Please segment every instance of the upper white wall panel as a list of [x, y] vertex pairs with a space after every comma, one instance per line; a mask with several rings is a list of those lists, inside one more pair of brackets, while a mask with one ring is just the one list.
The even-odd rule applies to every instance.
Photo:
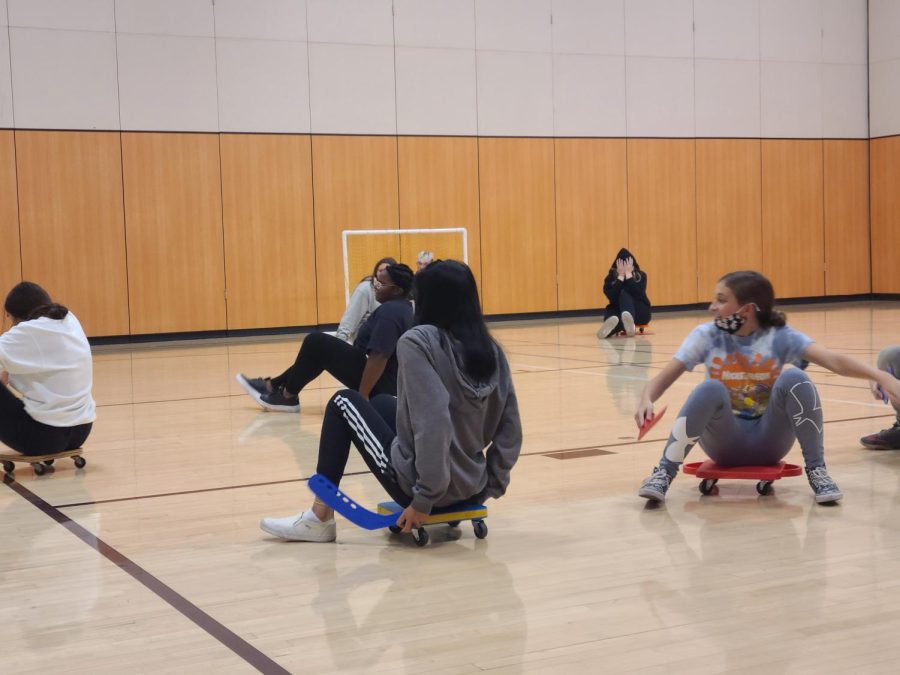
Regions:
[[[114, 0], [8, 0], [8, 13], [9, 25], [19, 27], [78, 30], [108, 32], [115, 32], [115, 19]], [[4, 24], [8, 17], [4, 16]]]
[[12, 96], [11, 70], [10, 65], [9, 35], [7, 30], [0, 30], [0, 126], [5, 127], [14, 127], [14, 116]]
[[823, 138], [868, 138], [868, 70], [865, 65], [845, 64], [823, 64]]
[[396, 45], [406, 47], [427, 47], [475, 49], [475, 7], [474, 0], [394, 0], [394, 32]]
[[427, 48], [396, 47], [397, 129], [398, 134], [451, 135], [477, 135], [476, 76], [476, 50]]
[[551, 8], [550, 0], [476, 0], [475, 6], [476, 28], [476, 48], [482, 50], [534, 52], [545, 53], [550, 52], [552, 47]]
[[896, 0], [869, 0], [869, 61], [873, 63], [900, 58], [900, 2]]
[[272, 40], [307, 41], [306, 15], [306, 0], [216, 0], [214, 7], [215, 33], [217, 37]]
[[625, 99], [625, 56], [583, 54], [555, 54], [554, 59], [553, 84], [554, 106], [554, 136], [601, 136], [624, 137], [626, 130]]
[[119, 129], [119, 114], [116, 73], [116, 34], [103, 32], [47, 30], [13, 27], [9, 29], [14, 113], [18, 128], [86, 129]]
[[118, 44], [119, 86], [122, 130], [193, 131], [219, 131], [218, 116], [215, 49], [214, 40], [209, 38], [124, 34], [117, 35]]
[[692, 59], [626, 57], [626, 96], [627, 136], [652, 137], [691, 137], [695, 135], [694, 94], [694, 64]]
[[760, 0], [760, 56], [761, 60], [820, 63], [822, 58], [822, 26], [820, 0]]
[[553, 136], [553, 109], [552, 54], [513, 52], [477, 51], [477, 78], [478, 130], [480, 135], [491, 136]]
[[625, 5], [625, 47], [627, 56], [674, 57], [693, 57], [693, 0], [628, 0]]
[[759, 40], [759, 0], [694, 0], [694, 11], [695, 32], [694, 41], [694, 56], [699, 59], [758, 60], [760, 51]]
[[867, 45], [868, 40], [867, 13], [867, 0], [821, 0], [823, 43], [823, 62], [829, 63], [866, 65], [868, 60]]
[[394, 42], [392, 7], [391, 0], [307, 0], [308, 41], [315, 42], [366, 45], [392, 46]]
[[870, 93], [870, 132], [872, 137], [895, 135], [900, 134], [900, 59], [881, 61], [870, 65], [869, 77]]
[[760, 63], [756, 61], [703, 60], [698, 59], [694, 61], [695, 75], [696, 136], [701, 137], [759, 137], [761, 129], [760, 96]]
[[214, 14], [212, 0], [115, 0], [117, 33], [127, 33], [203, 37], [212, 37], [214, 33]]
[[790, 62], [765, 62], [761, 62], [761, 82], [762, 136], [768, 138], [822, 138], [822, 110], [823, 106], [822, 85], [823, 64]]
[[625, 0], [552, 0], [552, 32], [553, 52], [563, 54], [625, 55]]

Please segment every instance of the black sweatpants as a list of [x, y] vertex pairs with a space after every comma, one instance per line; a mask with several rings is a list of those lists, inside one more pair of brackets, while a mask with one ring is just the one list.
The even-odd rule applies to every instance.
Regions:
[[[605, 313], [604, 320], [612, 316], [620, 317], [623, 312], [628, 311], [632, 316], [636, 325], [647, 325], [650, 321], [650, 313], [645, 308], [642, 303], [637, 303], [631, 294], [624, 290], [622, 290], [619, 295], [618, 300], [615, 307], [608, 308]], [[612, 333], [625, 330], [624, 324], [620, 321]]]
[[0, 442], [20, 453], [27, 455], [41, 455], [76, 449], [82, 446], [92, 429], [92, 422], [72, 427], [56, 427], [44, 424], [33, 419], [25, 410], [24, 403], [11, 392], [6, 386], [0, 385]]
[[[336, 378], [345, 386], [355, 390], [359, 388], [367, 359], [365, 351], [338, 338], [324, 333], [312, 333], [304, 339], [295, 361], [285, 372], [271, 380], [273, 387], [277, 388], [283, 386], [288, 393], [296, 394], [322, 373], [326, 371]], [[373, 388], [371, 395], [382, 393], [395, 393], [382, 390], [380, 380]]]
[[396, 436], [396, 418], [397, 398], [388, 394], [381, 394], [367, 401], [358, 391], [345, 389], [334, 394], [327, 405], [321, 432], [317, 467], [317, 471], [336, 485], [340, 484], [348, 461], [351, 442], [357, 449], [372, 472], [393, 500], [404, 508], [411, 503], [411, 497], [403, 491], [397, 481], [395, 471], [391, 464], [390, 453], [391, 444]]

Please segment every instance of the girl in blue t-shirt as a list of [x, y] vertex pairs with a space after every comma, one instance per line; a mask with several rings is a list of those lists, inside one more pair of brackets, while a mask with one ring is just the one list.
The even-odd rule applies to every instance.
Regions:
[[[787, 455], [796, 439], [800, 443], [808, 479], [818, 503], [835, 502], [843, 496], [829, 475], [824, 462], [822, 407], [814, 385], [802, 368], [809, 361], [840, 375], [874, 380], [895, 403], [900, 403], [900, 380], [848, 357], [830, 351], [814, 343], [809, 337], [787, 326], [784, 314], [774, 309], [775, 297], [771, 281], [756, 271], [738, 271], [720, 278], [709, 310], [715, 321], [694, 328], [673, 358], [645, 387], [635, 419], [640, 426], [653, 415], [653, 403], [685, 372], [704, 363], [708, 379], [694, 389], [675, 420], [660, 463], [642, 484], [638, 496], [658, 502], [664, 501], [666, 492], [688, 452], [697, 441], [713, 461], [724, 466], [776, 464]], [[782, 370], [786, 363], [801, 367]]]

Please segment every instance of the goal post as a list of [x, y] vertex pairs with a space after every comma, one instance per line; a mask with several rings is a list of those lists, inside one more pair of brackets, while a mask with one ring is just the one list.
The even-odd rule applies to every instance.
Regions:
[[384, 257], [392, 257], [416, 270], [416, 258], [419, 252], [425, 250], [431, 251], [436, 259], [455, 259], [468, 263], [467, 228], [434, 228], [425, 229], [342, 230], [342, 238], [345, 296], [345, 302], [349, 302], [351, 292], [361, 279], [371, 274], [376, 261]]

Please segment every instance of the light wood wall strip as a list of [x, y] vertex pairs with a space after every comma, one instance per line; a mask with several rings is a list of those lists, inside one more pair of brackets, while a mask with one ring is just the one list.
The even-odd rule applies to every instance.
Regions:
[[317, 323], [316, 284], [311, 272], [315, 269], [315, 235], [313, 217], [311, 142], [309, 136], [276, 135], [222, 134], [221, 139], [222, 184], [228, 329], [313, 325]]
[[895, 137], [872, 139], [870, 147], [871, 155], [871, 223], [872, 249], [872, 290], [876, 293], [900, 293], [900, 266], [897, 262], [898, 243], [900, 243], [900, 164], [900, 137]]
[[128, 293], [120, 134], [116, 132], [16, 131], [16, 139], [23, 276], [44, 286], [48, 292], [75, 313], [89, 336], [115, 336], [129, 334]]
[[122, 133], [122, 140], [131, 322], [132, 334], [219, 330], [226, 328], [223, 237], [219, 140], [218, 135], [181, 133]]
[[485, 313], [492, 314], [557, 311], [556, 246], [554, 191], [554, 153], [553, 139], [483, 138], [479, 142], [479, 168], [482, 239], [482, 295]]
[[628, 139], [627, 144], [629, 248], [647, 274], [648, 282], [647, 294], [652, 303], [658, 305], [694, 303], [698, 301], [695, 172], [695, 140], [665, 139]]
[[555, 169], [558, 290], [560, 311], [605, 307], [607, 301], [602, 291], [604, 277], [618, 250], [628, 243], [626, 168], [626, 143], [624, 139], [555, 139]]
[[859, 294], [871, 292], [871, 274], [869, 216], [869, 169], [868, 140], [824, 140], [824, 166], [825, 278], [825, 291], [827, 295]]
[[762, 179], [763, 271], [773, 283], [778, 298], [824, 296], [824, 240], [823, 185], [823, 145], [821, 140], [762, 140]]
[[[16, 284], [22, 280], [21, 269], [21, 257], [18, 206], [17, 189], [15, 140], [13, 131], [0, 131], [0, 246], [5, 253], [3, 263], [0, 267], [0, 302], [5, 299], [7, 292]], [[8, 327], [9, 323], [4, 314], [3, 328]]]
[[[468, 228], [468, 263], [479, 283], [481, 275], [480, 226], [478, 184], [478, 142], [476, 138], [464, 137], [399, 137], [398, 142], [399, 174], [399, 203], [400, 225], [401, 229], [460, 227]], [[404, 261], [415, 269], [414, 262]]]
[[762, 270], [761, 179], [761, 148], [759, 140], [741, 140], [697, 139], [696, 143], [697, 159], [697, 248], [699, 295], [701, 301], [712, 297], [714, 287], [719, 278], [728, 272], [745, 269]]
[[343, 264], [341, 231], [352, 229], [399, 229], [397, 151], [397, 137], [337, 136], [314, 136], [312, 140], [316, 246], [316, 262], [318, 317], [320, 323], [338, 322], [345, 308]]

